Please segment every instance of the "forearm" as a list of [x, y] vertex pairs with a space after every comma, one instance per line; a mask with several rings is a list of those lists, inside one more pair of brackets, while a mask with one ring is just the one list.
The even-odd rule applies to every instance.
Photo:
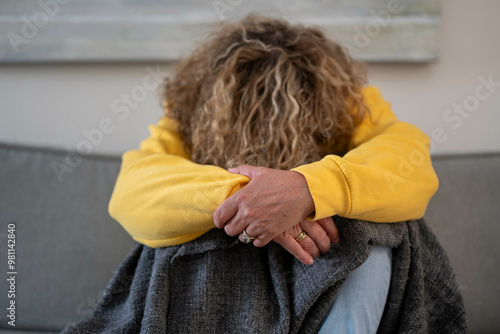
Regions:
[[[334, 215], [377, 222], [394, 222], [422, 218], [430, 198], [437, 192], [438, 180], [432, 166], [429, 150], [429, 138], [416, 128], [406, 123], [398, 122], [384, 134], [364, 144], [360, 150], [355, 149], [349, 152], [343, 157], [330, 155], [318, 162], [292, 169], [305, 175], [315, 206], [315, 214], [308, 219], [315, 220]], [[404, 136], [405, 140], [401, 142], [400, 136]], [[374, 154], [367, 155], [371, 150]]]
[[350, 150], [342, 157], [330, 154], [320, 161], [292, 169], [305, 175], [315, 205], [316, 211], [314, 216], [308, 218], [312, 220], [334, 215], [377, 222], [392, 222], [416, 219], [422, 217], [429, 201], [438, 188], [438, 180], [431, 163], [428, 136], [411, 124], [399, 121], [391, 111], [390, 104], [383, 99], [378, 89], [372, 86], [365, 89], [366, 100], [371, 113], [357, 129], [350, 143]]
[[244, 176], [232, 174], [220, 167], [196, 164], [187, 159], [188, 155], [182, 149], [182, 143], [171, 124], [162, 119], [158, 125], [150, 126], [151, 136], [142, 142], [140, 149], [126, 152], [122, 158], [122, 164], [109, 205], [109, 212], [135, 240], [151, 247], [163, 247], [185, 243], [194, 239], [215, 227], [213, 221], [213, 212], [224, 200], [245, 185], [249, 180]]

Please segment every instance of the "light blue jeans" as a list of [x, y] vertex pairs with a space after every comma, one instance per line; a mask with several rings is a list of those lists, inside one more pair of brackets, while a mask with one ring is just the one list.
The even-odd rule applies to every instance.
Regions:
[[387, 247], [373, 246], [371, 253], [366, 261], [359, 267], [350, 274], [344, 283], [335, 301], [324, 320], [320, 329], [319, 334], [342, 333], [376, 333], [383, 313], [387, 298], [391, 278], [392, 260], [392, 249]]

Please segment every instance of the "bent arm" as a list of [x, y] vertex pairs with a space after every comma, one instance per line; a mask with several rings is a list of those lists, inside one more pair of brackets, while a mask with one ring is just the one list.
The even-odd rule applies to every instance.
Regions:
[[[315, 215], [308, 220], [315, 220], [335, 215], [377, 222], [391, 222], [413, 219], [422, 217], [428, 202], [437, 189], [438, 181], [432, 166], [429, 153], [429, 139], [425, 134], [410, 124], [398, 121], [375, 87], [366, 87], [365, 97], [375, 123], [368, 118], [358, 127], [350, 145], [351, 150], [343, 157], [329, 155], [320, 161], [292, 169], [304, 175], [315, 204]], [[123, 155], [122, 166], [109, 205], [110, 215], [118, 221], [135, 240], [151, 247], [162, 247], [181, 244], [192, 240], [214, 228], [213, 213], [223, 201], [242, 188], [250, 181], [249, 177], [230, 173], [222, 168], [192, 163], [184, 150], [175, 122], [164, 117], [155, 125], [150, 126], [151, 136], [142, 142], [139, 150], [129, 151]], [[408, 172], [404, 161], [409, 161], [411, 167]]]
[[292, 169], [302, 174], [306, 178], [315, 206], [315, 213], [307, 219], [315, 220], [334, 215], [376, 222], [394, 222], [422, 218], [429, 201], [438, 188], [438, 180], [431, 163], [429, 148], [430, 141], [427, 135], [411, 124], [398, 121], [390, 109], [390, 104], [383, 99], [377, 88], [371, 86], [364, 89], [365, 97], [375, 123], [368, 117], [358, 126], [350, 144], [350, 150], [342, 157], [335, 155], [328, 155], [319, 161]]
[[213, 212], [224, 200], [240, 189], [249, 181], [247, 177], [230, 173], [222, 168], [214, 166], [196, 164], [189, 160], [189, 156], [184, 152], [181, 139], [177, 133], [176, 122], [164, 117], [157, 124], [149, 127], [151, 134], [149, 138], [141, 142], [140, 149], [126, 152], [122, 157], [122, 164], [108, 208], [111, 216], [120, 223], [129, 234], [137, 241], [151, 247], [163, 247], [180, 244], [193, 240], [215, 227], [213, 220]]

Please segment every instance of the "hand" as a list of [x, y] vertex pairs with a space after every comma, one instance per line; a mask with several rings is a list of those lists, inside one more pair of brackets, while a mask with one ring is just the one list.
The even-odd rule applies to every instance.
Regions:
[[262, 247], [279, 235], [303, 220], [314, 211], [314, 203], [304, 176], [297, 172], [245, 165], [229, 169], [230, 172], [247, 176], [251, 179], [248, 185], [224, 201], [214, 212], [214, 223], [219, 228], [224, 228], [226, 233], [231, 236], [235, 236], [239, 234], [245, 229], [248, 234], [257, 238], [252, 243], [258, 247]]
[[[278, 243], [293, 255], [300, 261], [307, 265], [311, 265], [313, 262], [313, 258], [319, 257], [321, 253], [326, 253], [331, 247], [330, 241], [336, 244], [339, 242], [339, 236], [338, 231], [331, 217], [330, 217], [310, 222], [312, 221], [305, 220], [279, 235], [272, 240]], [[302, 231], [305, 231], [308, 235], [307, 237], [299, 242], [295, 241]]]

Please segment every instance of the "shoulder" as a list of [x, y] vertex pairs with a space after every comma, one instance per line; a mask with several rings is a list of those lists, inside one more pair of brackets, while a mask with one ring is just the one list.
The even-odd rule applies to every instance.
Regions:
[[368, 85], [363, 88], [363, 95], [365, 99], [365, 102], [368, 107], [375, 106], [375, 105], [383, 103], [388, 104], [388, 102], [384, 100], [379, 89], [376, 86], [372, 85]]

